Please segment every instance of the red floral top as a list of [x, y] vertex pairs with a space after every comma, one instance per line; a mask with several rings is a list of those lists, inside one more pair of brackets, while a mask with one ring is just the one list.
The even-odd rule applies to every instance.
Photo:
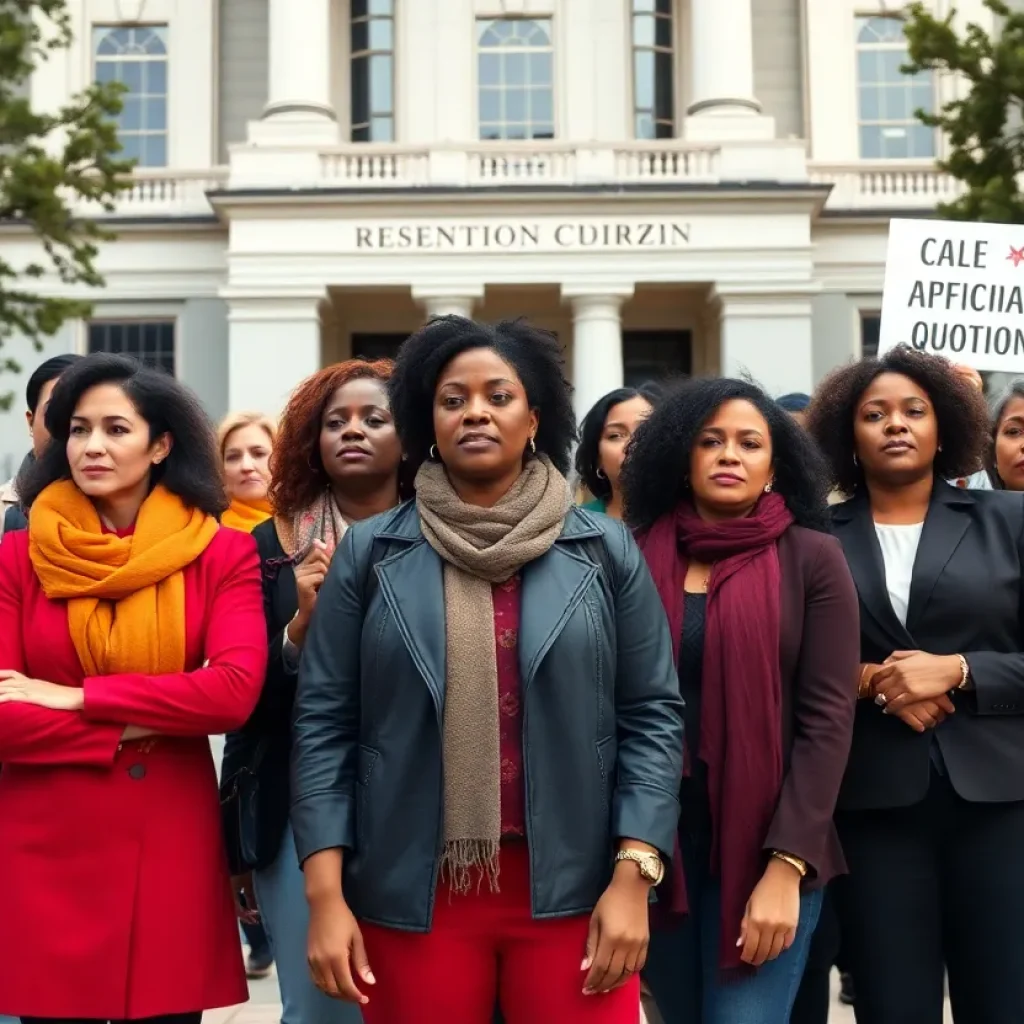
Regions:
[[525, 794], [523, 774], [523, 721], [521, 697], [521, 682], [518, 655], [518, 637], [520, 621], [520, 578], [516, 576], [503, 583], [493, 587], [493, 598], [499, 705], [501, 776], [501, 832], [503, 837], [525, 837]]

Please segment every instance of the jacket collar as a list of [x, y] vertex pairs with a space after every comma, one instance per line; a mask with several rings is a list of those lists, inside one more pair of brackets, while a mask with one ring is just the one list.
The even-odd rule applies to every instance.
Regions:
[[862, 490], [849, 500], [832, 508], [834, 530], [843, 545], [860, 596], [863, 610], [875, 620], [895, 649], [917, 649], [921, 644], [914, 640], [914, 631], [922, 619], [937, 581], [970, 524], [969, 510], [977, 503], [970, 492], [937, 479], [934, 485], [913, 568], [906, 627], [898, 621], [889, 599], [883, 560], [866, 491]]

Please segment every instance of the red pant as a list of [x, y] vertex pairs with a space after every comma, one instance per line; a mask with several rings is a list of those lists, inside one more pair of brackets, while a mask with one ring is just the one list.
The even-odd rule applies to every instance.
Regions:
[[538, 921], [531, 918], [529, 864], [525, 842], [502, 847], [499, 893], [493, 893], [485, 886], [466, 895], [454, 895], [439, 882], [431, 932], [425, 934], [404, 932], [363, 923], [362, 932], [376, 985], [363, 988], [370, 1000], [362, 1009], [367, 1024], [491, 1024], [496, 1003], [499, 999], [505, 1024], [637, 1024], [639, 1017], [639, 977], [611, 994], [584, 996], [582, 990], [586, 974], [581, 970], [590, 916]]

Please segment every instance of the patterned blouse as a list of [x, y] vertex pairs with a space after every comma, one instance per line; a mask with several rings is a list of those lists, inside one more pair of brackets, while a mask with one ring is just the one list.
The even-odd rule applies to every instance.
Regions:
[[523, 721], [518, 644], [520, 618], [521, 580], [517, 576], [493, 587], [493, 597], [499, 705], [501, 774], [501, 832], [503, 837], [525, 837], [525, 791], [523, 773]]

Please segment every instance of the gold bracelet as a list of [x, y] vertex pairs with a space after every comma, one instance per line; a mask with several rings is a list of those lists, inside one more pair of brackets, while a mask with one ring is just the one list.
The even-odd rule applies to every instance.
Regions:
[[807, 874], [807, 867], [806, 862], [797, 857], [781, 851], [773, 850], [771, 853], [772, 858], [782, 861], [795, 869], [799, 874], [801, 878], [805, 878]]

